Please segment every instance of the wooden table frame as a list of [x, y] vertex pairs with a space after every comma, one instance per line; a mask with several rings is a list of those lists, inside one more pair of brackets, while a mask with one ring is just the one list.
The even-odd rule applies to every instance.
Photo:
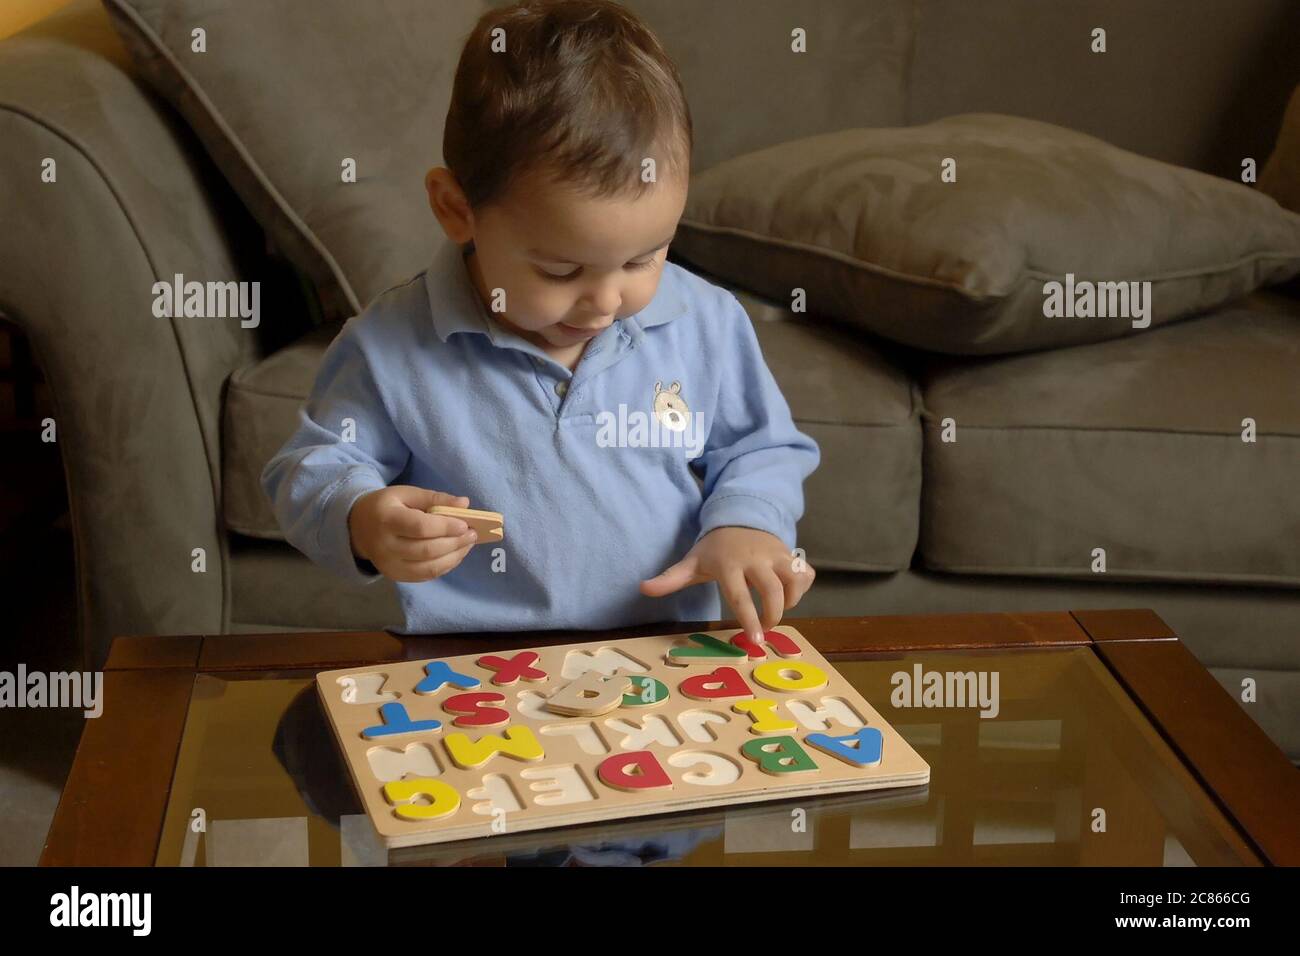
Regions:
[[[154, 637], [121, 637], [114, 641], [104, 675], [104, 697], [153, 702], [151, 707], [110, 707], [86, 726], [46, 840], [40, 865], [152, 865], [155, 859], [176, 760], [196, 675], [226, 671], [328, 669], [622, 637], [725, 628], [734, 621], [664, 623], [609, 632], [564, 631], [399, 638], [384, 632]], [[1154, 612], [1145, 609], [1012, 614], [978, 614], [789, 619], [830, 661], [860, 653], [1090, 646], [1261, 859], [1276, 865], [1300, 865], [1300, 828], [1295, 823], [1300, 800], [1300, 773]], [[119, 771], [126, 760], [133, 769], [129, 777]]]

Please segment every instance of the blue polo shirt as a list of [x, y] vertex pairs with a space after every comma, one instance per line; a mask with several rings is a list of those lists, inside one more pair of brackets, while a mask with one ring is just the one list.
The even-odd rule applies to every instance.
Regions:
[[703, 534], [722, 525], [768, 530], [792, 549], [803, 506], [802, 482], [820, 463], [817, 443], [796, 429], [785, 401], [764, 361], [750, 320], [733, 294], [667, 262], [655, 297], [640, 313], [616, 321], [593, 340], [572, 372], [495, 319], [477, 294], [460, 247], [447, 241], [426, 271], [382, 293], [359, 315], [347, 321], [326, 351], [310, 396], [299, 411], [297, 431], [263, 469], [261, 483], [287, 540], [314, 561], [357, 583], [375, 582], [382, 576], [351, 552], [347, 517], [359, 496], [396, 483], [468, 496], [470, 507], [503, 513], [504, 542], [477, 544], [454, 571], [432, 581], [396, 584], [406, 621], [387, 630], [405, 634], [528, 629], [601, 629], [661, 621], [718, 619], [722, 609], [717, 585], [709, 581], [658, 599], [641, 595], [638, 584], [679, 561]]

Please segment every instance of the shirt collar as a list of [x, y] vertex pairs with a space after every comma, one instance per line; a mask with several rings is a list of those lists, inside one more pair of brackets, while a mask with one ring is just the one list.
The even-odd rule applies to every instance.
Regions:
[[[507, 330], [491, 316], [478, 294], [464, 259], [464, 249], [456, 243], [445, 239], [436, 251], [432, 262], [425, 274], [425, 284], [435, 330], [443, 342], [456, 332], [475, 332], [488, 335], [494, 344], [501, 344], [502, 339], [523, 342], [520, 338]], [[631, 338], [638, 338], [641, 331], [673, 320], [685, 313], [681, 292], [680, 267], [666, 262], [653, 300], [639, 312], [618, 321]]]

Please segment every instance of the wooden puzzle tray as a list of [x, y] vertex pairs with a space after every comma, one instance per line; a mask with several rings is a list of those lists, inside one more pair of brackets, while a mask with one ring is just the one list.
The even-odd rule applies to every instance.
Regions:
[[736, 630], [654, 636], [329, 671], [317, 675], [317, 688], [368, 816], [388, 847], [400, 847], [707, 807], [922, 784], [929, 781], [929, 766], [794, 627], [779, 626], [757, 644]]

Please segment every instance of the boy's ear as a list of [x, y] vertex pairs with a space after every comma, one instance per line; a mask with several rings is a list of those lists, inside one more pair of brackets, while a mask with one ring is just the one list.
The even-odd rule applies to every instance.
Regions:
[[442, 226], [449, 239], [462, 246], [473, 239], [473, 215], [469, 203], [451, 171], [447, 167], [438, 166], [430, 169], [425, 175], [425, 185], [431, 210]]
[[438, 211], [436, 207], [436, 179], [439, 167], [433, 167], [428, 170], [424, 179], [427, 194], [431, 209], [436, 215]]

